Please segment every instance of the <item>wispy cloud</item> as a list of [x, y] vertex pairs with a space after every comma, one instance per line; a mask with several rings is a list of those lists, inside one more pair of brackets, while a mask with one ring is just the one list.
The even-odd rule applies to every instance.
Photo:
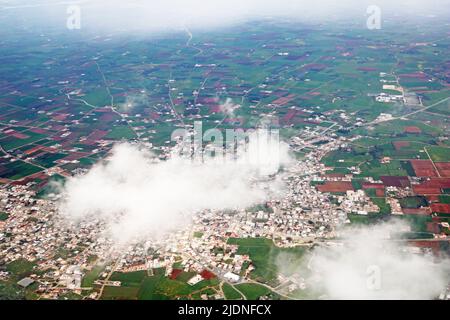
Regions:
[[[430, 254], [416, 253], [406, 242], [393, 238], [394, 234], [400, 231], [410, 229], [408, 224], [390, 222], [377, 225], [342, 229], [341, 239], [335, 241], [334, 245], [316, 247], [307, 263], [298, 268], [297, 272], [307, 279], [309, 289], [322, 291], [328, 299], [432, 299], [438, 297], [443, 288], [448, 284], [450, 267], [448, 260], [437, 260]], [[284, 267], [280, 262], [279, 266], [281, 273]]]
[[288, 18], [292, 20], [305, 21], [315, 20], [328, 21], [335, 19], [347, 19], [352, 18], [354, 23], [361, 19], [361, 26], [365, 26], [366, 10], [369, 5], [379, 6], [383, 14], [423, 16], [429, 14], [448, 15], [450, 8], [450, 0], [431, 0], [427, 1], [415, 0], [390, 1], [386, 0], [344, 0], [340, 1], [328, 0], [321, 0], [313, 2], [305, 0], [216, 0], [212, 1], [196, 0], [131, 0], [127, 1], [115, 0], [95, 0], [63, 1], [59, 0], [25, 1], [13, 0], [0, 5], [0, 9], [30, 9], [29, 13], [36, 18], [41, 18], [41, 23], [46, 24], [58, 23], [62, 27], [67, 16], [66, 7], [70, 4], [79, 4], [82, 14], [83, 28], [108, 31], [121, 30], [156, 32], [183, 30], [187, 27], [194, 30], [199, 29], [203, 30], [235, 24], [254, 19], [267, 18]]
[[[215, 210], [241, 208], [265, 201], [270, 192], [277, 190], [280, 186], [279, 181], [272, 181], [264, 188], [251, 182], [261, 174], [261, 165], [267, 166], [266, 160], [273, 156], [275, 147], [280, 153], [278, 158], [273, 158], [275, 166], [270, 166], [274, 171], [278, 170], [278, 164], [286, 163], [290, 159], [287, 153], [287, 146], [269, 145], [264, 146], [259, 141], [257, 146], [248, 148], [237, 160], [222, 161], [215, 158], [207, 158], [202, 162], [193, 161], [175, 155], [167, 161], [159, 161], [148, 151], [135, 145], [125, 143], [114, 146], [111, 157], [105, 162], [97, 164], [86, 174], [69, 179], [65, 185], [63, 192], [64, 197], [60, 205], [60, 213], [69, 219], [76, 220], [93, 217], [106, 222], [108, 230], [116, 240], [125, 241], [136, 238], [157, 236], [185, 224], [196, 211], [208, 209]], [[257, 161], [260, 157], [265, 160], [261, 162]]]

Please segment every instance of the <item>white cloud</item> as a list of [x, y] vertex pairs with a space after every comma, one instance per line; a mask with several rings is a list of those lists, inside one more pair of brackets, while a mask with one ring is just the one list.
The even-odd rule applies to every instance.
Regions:
[[[257, 178], [261, 173], [268, 174], [278, 170], [278, 165], [289, 161], [286, 145], [282, 144], [279, 149], [275, 141], [270, 140], [267, 144], [259, 140], [253, 144], [251, 139], [249, 148], [235, 161], [230, 160], [224, 161], [208, 158], [202, 163], [175, 156], [166, 161], [156, 161], [150, 152], [137, 146], [125, 143], [117, 145], [113, 148], [111, 157], [104, 163], [97, 164], [86, 174], [69, 179], [65, 185], [63, 192], [64, 197], [60, 205], [60, 211], [63, 216], [75, 220], [93, 217], [99, 218], [107, 223], [107, 228], [115, 239], [123, 241], [150, 236], [157, 236], [188, 222], [193, 213], [200, 210], [211, 209], [215, 210], [247, 207], [266, 200], [270, 192], [280, 188], [279, 181], [273, 181], [263, 189], [260, 185], [252, 184], [252, 179]], [[275, 151], [281, 153], [276, 157], [272, 156]]]
[[236, 104], [234, 104], [232, 99], [231, 98], [227, 98], [225, 102], [219, 106], [221, 112], [226, 114], [227, 116], [234, 117], [235, 115], [234, 111], [240, 107], [240, 105]]
[[[61, 27], [66, 26], [64, 22], [67, 17], [66, 9], [71, 3], [80, 4], [82, 16], [82, 28], [107, 31], [126, 30], [133, 31], [142, 30], [148, 33], [182, 30], [186, 27], [196, 30], [202, 30], [231, 25], [255, 19], [266, 18], [288, 18], [292, 20], [305, 21], [315, 20], [328, 21], [335, 19], [352, 19], [353, 23], [360, 20], [361, 26], [365, 26], [367, 17], [366, 10], [369, 5], [376, 5], [380, 7], [382, 14], [395, 14], [399, 16], [423, 16], [428, 14], [447, 15], [449, 11], [449, 0], [432, 0], [428, 1], [412, 0], [393, 1], [385, 0], [344, 0], [340, 1], [330, 0], [321, 0], [313, 2], [305, 0], [177, 0], [85, 0], [63, 1], [59, 0], [25, 1], [14, 0], [1, 4], [0, 9], [15, 10], [21, 9], [26, 10], [35, 17], [42, 17], [41, 23], [49, 24], [56, 21]], [[16, 19], [20, 16], [16, 14], [12, 17]]]
[[448, 281], [449, 261], [433, 262], [433, 257], [412, 253], [405, 244], [390, 238], [392, 233], [399, 230], [404, 226], [397, 223], [387, 223], [379, 225], [354, 228], [343, 233], [343, 241], [346, 245], [328, 248], [321, 247], [313, 251], [314, 256], [310, 263], [310, 267], [321, 279], [317, 284], [323, 285], [328, 298], [335, 299], [432, 299], [437, 297]]

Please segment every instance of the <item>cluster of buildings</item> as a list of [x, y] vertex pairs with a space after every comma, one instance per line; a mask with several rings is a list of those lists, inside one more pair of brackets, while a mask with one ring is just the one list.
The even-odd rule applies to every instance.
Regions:
[[[26, 287], [33, 283], [37, 283], [36, 293], [45, 298], [57, 298], [67, 292], [81, 293], [86, 290], [91, 293], [84, 298], [98, 298], [101, 293], [92, 290], [94, 285], [98, 287], [121, 285], [120, 281], [108, 280], [114, 272], [148, 271], [150, 276], [154, 269], [164, 268], [166, 277], [175, 277], [180, 272], [196, 272], [187, 282], [193, 285], [213, 275], [226, 282], [235, 284], [245, 282], [255, 268], [249, 255], [239, 253], [238, 246], [229, 243], [229, 238], [245, 238], [264, 237], [274, 240], [275, 246], [286, 247], [311, 244], [316, 240], [330, 239], [336, 236], [336, 226], [348, 222], [347, 213], [355, 213], [363, 215], [380, 211], [379, 207], [373, 203], [363, 190], [348, 190], [338, 195], [321, 192], [313, 182], [349, 184], [349, 177], [327, 176], [327, 168], [319, 160], [331, 151], [346, 145], [351, 139], [327, 135], [321, 138], [319, 148], [310, 142], [318, 137], [307, 130], [301, 134], [289, 141], [293, 150], [312, 149], [302, 159], [289, 166], [280, 174], [286, 185], [286, 190], [255, 209], [238, 208], [227, 211], [203, 210], [194, 216], [192, 222], [184, 228], [160, 238], [118, 246], [102, 234], [103, 222], [93, 217], [77, 223], [66, 221], [58, 212], [57, 204], [53, 200], [36, 199], [34, 192], [27, 185], [5, 186], [0, 189], [0, 212], [8, 212], [8, 220], [0, 226], [0, 277], [7, 279], [10, 275], [7, 267], [12, 261], [25, 260], [33, 263], [33, 267], [25, 279], [20, 279], [19, 285]], [[103, 266], [90, 287], [83, 287], [83, 278], [98, 266]], [[292, 284], [290, 291], [305, 287], [303, 279], [288, 282]], [[373, 186], [377, 184], [373, 181], [366, 181]], [[396, 206], [392, 202], [391, 207], [395, 210]], [[391, 188], [389, 192], [397, 192]]]

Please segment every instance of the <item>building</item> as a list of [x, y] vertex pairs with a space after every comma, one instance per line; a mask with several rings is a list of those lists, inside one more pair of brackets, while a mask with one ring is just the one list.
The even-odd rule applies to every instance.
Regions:
[[227, 272], [224, 276], [224, 277], [227, 281], [235, 283], [239, 281], [240, 280], [240, 276], [231, 272]]
[[35, 282], [34, 281], [34, 280], [28, 277], [27, 277], [17, 282], [18, 285], [24, 288], [26, 288]]

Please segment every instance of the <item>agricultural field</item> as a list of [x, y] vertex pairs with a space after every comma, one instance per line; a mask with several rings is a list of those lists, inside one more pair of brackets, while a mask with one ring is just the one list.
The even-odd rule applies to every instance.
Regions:
[[166, 299], [190, 299], [199, 298], [201, 294], [213, 295], [218, 290], [219, 282], [217, 279], [203, 280], [192, 286], [186, 282], [196, 274], [182, 273], [175, 279], [170, 279], [164, 275], [165, 269], [154, 269], [151, 276], [146, 271], [142, 271], [123, 273], [114, 273], [109, 281], [120, 281], [121, 285], [117, 287], [111, 286], [106, 286], [101, 299], [136, 299], [143, 300]]
[[[9, 258], [0, 266], [8, 280], [0, 280], [0, 297], [34, 299], [43, 280], [25, 289], [17, 285], [18, 280], [31, 275], [37, 279], [44, 275], [57, 279], [45, 288], [59, 299], [143, 300], [254, 299], [318, 298], [321, 292], [297, 287], [296, 278], [310, 275], [309, 263], [316, 241], [325, 244], [338, 238], [339, 228], [349, 229], [356, 225], [374, 225], [389, 221], [405, 223], [411, 227], [398, 237], [405, 241], [420, 241], [440, 247], [439, 239], [449, 235], [450, 207], [450, 78], [448, 21], [440, 17], [423, 17], [413, 22], [386, 18], [382, 30], [369, 30], [358, 21], [333, 21], [303, 23], [265, 18], [204, 31], [183, 29], [158, 35], [147, 33], [128, 34], [115, 29], [108, 33], [25, 27], [21, 24], [7, 25], [12, 15], [0, 9], [1, 47], [0, 68], [0, 187], [4, 190], [25, 189], [33, 194], [33, 199], [23, 196], [11, 197], [13, 205], [0, 212], [0, 252]], [[169, 249], [142, 253], [145, 259], [122, 258], [117, 269], [99, 253], [92, 237], [84, 241], [76, 234], [70, 244], [60, 244], [68, 231], [57, 233], [49, 270], [38, 270], [43, 264], [45, 253], [28, 252], [39, 257], [31, 261], [17, 257], [21, 251], [5, 247], [16, 240], [20, 247], [29, 247], [30, 238], [42, 232], [50, 233], [35, 208], [48, 201], [56, 205], [44, 213], [54, 218], [66, 194], [59, 194], [73, 177], [81, 177], [95, 166], [105, 164], [115, 145], [127, 142], [145, 148], [159, 161], [165, 161], [176, 144], [171, 135], [178, 129], [193, 131], [196, 122], [201, 122], [203, 132], [209, 129], [277, 129], [302, 171], [292, 171], [282, 166], [277, 174], [291, 174], [289, 183], [298, 178], [298, 186], [289, 185], [288, 203], [272, 199], [242, 209], [243, 214], [256, 217], [237, 226], [198, 218], [199, 227], [189, 231], [189, 240], [198, 245], [185, 252], [175, 252], [183, 241]], [[60, 271], [72, 263], [83, 269], [80, 289], [56, 292]], [[26, 199], [31, 211], [23, 219], [18, 212], [11, 214], [20, 199]], [[18, 229], [32, 230], [28, 236], [11, 234]], [[227, 271], [236, 273], [237, 281], [226, 280]], [[188, 282], [205, 271], [206, 275], [193, 285]], [[138, 269], [125, 267], [136, 262], [146, 264]], [[216, 235], [209, 223], [222, 232]], [[159, 267], [147, 267], [154, 260]], [[85, 233], [95, 230], [82, 226]], [[266, 233], [280, 228], [283, 232]]]
[[256, 284], [248, 283], [244, 283], [242, 284], [236, 285], [236, 288], [244, 294], [248, 300], [255, 300], [261, 297], [262, 296], [266, 296], [270, 294], [271, 294], [271, 290], [263, 286]]
[[281, 248], [275, 245], [272, 240], [264, 238], [228, 238], [228, 244], [234, 244], [238, 245], [238, 249], [237, 254], [245, 254], [249, 255], [255, 268], [255, 269], [251, 274], [254, 279], [260, 282], [273, 284], [277, 284], [277, 276], [280, 268], [279, 267], [280, 259], [283, 259], [283, 269], [287, 275], [294, 272], [299, 264], [301, 264], [303, 258], [307, 252], [307, 247], [285, 248]]

